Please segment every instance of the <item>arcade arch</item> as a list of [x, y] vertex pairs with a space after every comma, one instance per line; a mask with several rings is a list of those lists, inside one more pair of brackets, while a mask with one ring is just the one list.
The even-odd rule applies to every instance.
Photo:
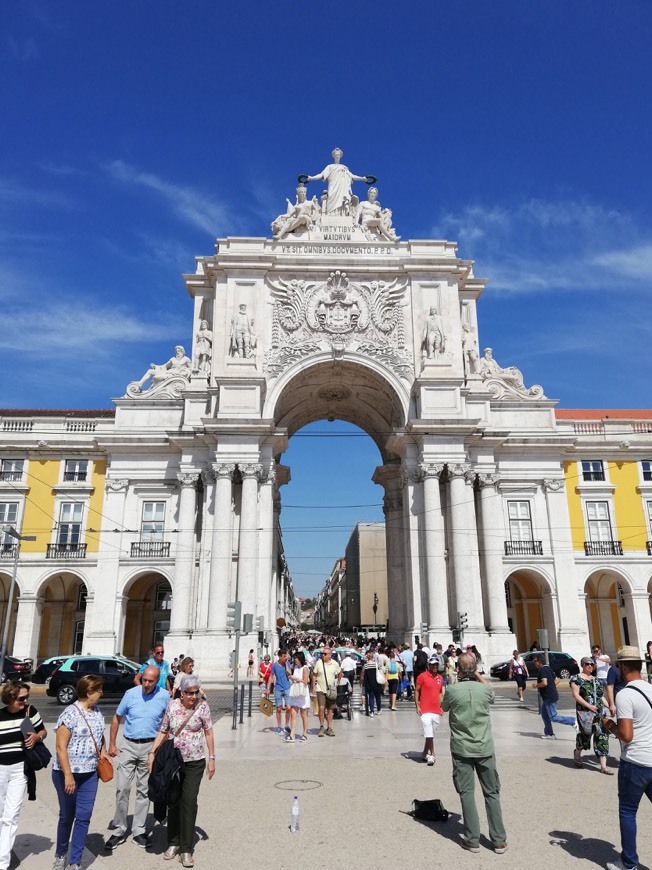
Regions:
[[[631, 598], [632, 587], [629, 581], [622, 573], [609, 569], [598, 569], [587, 578], [584, 589], [586, 597], [587, 618], [591, 643], [598, 643], [604, 652], [614, 656], [616, 650], [623, 644], [637, 643], [636, 621]], [[645, 638], [637, 639], [644, 646]]]
[[62, 571], [45, 579], [39, 589], [37, 611], [40, 615], [40, 623], [38, 629], [37, 655], [39, 659], [62, 654], [80, 654], [82, 651], [85, 627], [86, 605], [88, 591], [84, 579], [76, 573], [69, 571]]
[[[11, 582], [11, 574], [2, 572], [0, 575], [0, 633], [4, 630], [6, 616]], [[13, 650], [18, 607], [18, 601], [20, 594], [20, 588], [17, 580], [14, 590], [9, 627], [7, 646], [9, 653]]]
[[505, 591], [509, 628], [515, 634], [519, 651], [527, 651], [537, 639], [537, 629], [548, 629], [550, 648], [558, 648], [558, 625], [549, 581], [537, 570], [526, 568], [520, 568], [510, 573], [505, 582]]
[[123, 592], [122, 637], [121, 648], [122, 654], [131, 659], [142, 661], [146, 659], [153, 645], [162, 641], [169, 631], [172, 599], [172, 587], [169, 579], [159, 572], [148, 572], [135, 575]]

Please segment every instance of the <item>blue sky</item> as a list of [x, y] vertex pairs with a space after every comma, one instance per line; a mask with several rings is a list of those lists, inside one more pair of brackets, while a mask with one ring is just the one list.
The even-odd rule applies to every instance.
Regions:
[[[332, 5], [103, 0], [24, 0], [0, 4], [0, 345], [6, 373], [0, 385], [0, 407], [106, 407], [153, 360], [167, 360], [174, 343], [190, 344], [191, 305], [180, 276], [223, 235], [263, 235], [294, 189], [298, 172], [318, 173], [337, 143], [355, 173], [377, 175], [381, 201], [391, 209], [401, 237], [453, 238], [490, 283], [479, 305], [480, 343], [491, 345], [501, 365], [515, 364], [565, 407], [649, 407], [652, 261], [652, 80], [651, 69], [652, 5], [644, 0], [525, 3], [521, 0], [426, 2], [394, 5], [352, 0], [345, 7]], [[369, 478], [379, 460], [369, 440], [296, 438], [288, 452], [294, 480], [283, 496], [291, 504], [375, 504], [381, 500]], [[286, 546], [299, 592], [314, 591], [347, 540], [326, 529], [334, 512], [286, 509], [282, 518], [320, 527], [322, 531], [286, 533]], [[315, 458], [342, 458], [341, 444], [362, 446], [354, 468], [326, 488], [308, 475]], [[373, 509], [350, 509], [338, 519], [382, 519]], [[324, 552], [321, 560], [297, 558], [307, 550]]]

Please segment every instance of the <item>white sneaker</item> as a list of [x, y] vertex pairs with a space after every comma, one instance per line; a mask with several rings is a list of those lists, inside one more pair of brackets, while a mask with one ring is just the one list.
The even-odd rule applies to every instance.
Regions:
[[55, 856], [53, 865], [52, 870], [65, 870], [67, 863], [67, 858], [64, 854], [64, 856]]
[[380, 710], [378, 710], [377, 713], [378, 716], [380, 716], [382, 711]]
[[373, 718], [374, 717], [374, 713], [372, 712], [369, 713], [370, 718]]
[[626, 868], [620, 859], [616, 861], [607, 863], [606, 866], [606, 870], [638, 870], [637, 866], [630, 868]]
[[547, 735], [543, 734], [545, 735], [541, 735], [541, 739], [552, 740], [556, 740], [556, 736], [554, 734], [552, 735]]
[[433, 766], [435, 763], [435, 758], [432, 754], [428, 754], [426, 757], [426, 762], [428, 766]]

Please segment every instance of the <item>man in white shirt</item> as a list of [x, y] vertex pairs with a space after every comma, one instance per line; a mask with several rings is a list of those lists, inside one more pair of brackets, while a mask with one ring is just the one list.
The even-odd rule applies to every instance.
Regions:
[[621, 859], [606, 864], [607, 870], [637, 870], [638, 858], [636, 847], [636, 814], [643, 794], [652, 802], [652, 687], [641, 676], [643, 658], [638, 648], [624, 645], [618, 650], [617, 665], [626, 684], [616, 695], [617, 724], [609, 719], [603, 719], [603, 726], [621, 740], [621, 758], [618, 776], [618, 791], [621, 840]]

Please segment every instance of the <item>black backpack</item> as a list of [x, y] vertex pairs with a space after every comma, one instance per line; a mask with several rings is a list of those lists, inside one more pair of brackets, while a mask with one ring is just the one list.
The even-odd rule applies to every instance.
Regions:
[[412, 809], [408, 814], [416, 819], [426, 821], [441, 821], [445, 822], [449, 819], [449, 814], [443, 806], [441, 800], [437, 799], [433, 799], [422, 801], [415, 799], [412, 803]]
[[418, 650], [415, 654], [414, 659], [414, 665], [416, 670], [423, 671], [427, 670], [428, 657], [426, 652], [422, 650]]

